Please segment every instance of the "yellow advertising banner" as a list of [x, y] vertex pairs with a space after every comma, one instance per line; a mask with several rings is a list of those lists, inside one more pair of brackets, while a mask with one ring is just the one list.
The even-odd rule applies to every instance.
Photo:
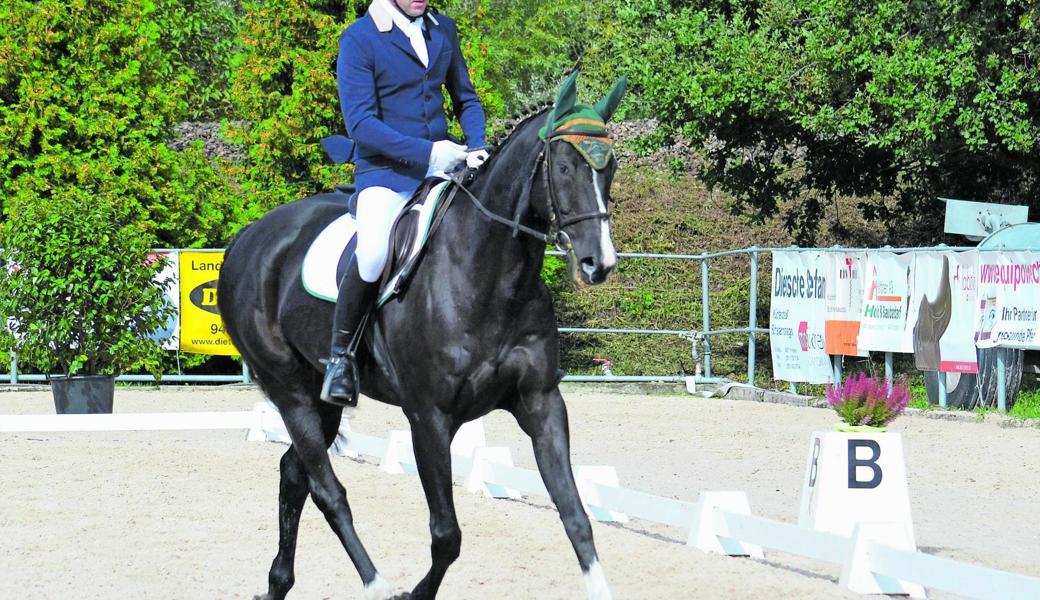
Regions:
[[238, 355], [237, 351], [226, 332], [217, 304], [217, 286], [220, 269], [224, 256], [223, 252], [200, 252], [182, 251], [180, 255], [180, 301], [181, 319], [180, 351], [214, 355]]

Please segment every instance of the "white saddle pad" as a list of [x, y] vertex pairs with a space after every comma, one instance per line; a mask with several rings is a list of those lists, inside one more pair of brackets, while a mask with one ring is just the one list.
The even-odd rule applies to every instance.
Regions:
[[[335, 303], [338, 293], [337, 271], [341, 256], [356, 233], [356, 221], [352, 215], [345, 214], [332, 222], [315, 238], [305, 256], [302, 268], [302, 284], [311, 295]], [[433, 217], [449, 181], [445, 181], [434, 186], [422, 203], [415, 204], [409, 210], [418, 213], [418, 218], [415, 237], [411, 242], [405, 259], [400, 261], [401, 265], [407, 265], [417, 256], [426, 242]], [[396, 293], [402, 273], [399, 268], [390, 279], [380, 295], [379, 303], [383, 303]]]

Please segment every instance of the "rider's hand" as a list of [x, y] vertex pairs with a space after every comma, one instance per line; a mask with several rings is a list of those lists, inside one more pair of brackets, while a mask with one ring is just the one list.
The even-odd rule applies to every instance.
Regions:
[[472, 169], [477, 169], [486, 161], [489, 156], [488, 150], [480, 149], [479, 150], [471, 151], [467, 154], [466, 161], [467, 166]]
[[449, 173], [455, 170], [461, 163], [467, 159], [466, 147], [447, 140], [433, 142], [429, 163], [430, 171], [437, 171]]

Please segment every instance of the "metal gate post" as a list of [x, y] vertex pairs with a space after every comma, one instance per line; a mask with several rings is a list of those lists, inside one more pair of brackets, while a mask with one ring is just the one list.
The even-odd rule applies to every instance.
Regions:
[[18, 367], [17, 354], [12, 350], [10, 353], [10, 384], [18, 384]]
[[247, 362], [243, 359], [241, 360], [242, 366], [242, 383], [248, 384], [252, 382], [250, 372]]
[[996, 376], [997, 382], [997, 407], [1000, 412], [1006, 412], [1006, 349], [1002, 347], [997, 347], [997, 354]]
[[711, 361], [710, 309], [709, 296], [709, 271], [707, 253], [702, 253], [701, 257], [702, 273], [702, 323], [704, 339], [704, 361], [705, 377], [712, 378]]
[[756, 337], [755, 330], [757, 327], [757, 302], [758, 254], [754, 246], [751, 249], [751, 265], [749, 309], [748, 359], [748, 384], [754, 386], [755, 382], [756, 352]]
[[939, 398], [939, 405], [942, 409], [947, 407], [947, 382], [945, 373], [938, 371], [936, 373], [937, 377]]
[[894, 367], [893, 352], [885, 352], [885, 376], [887, 384], [887, 390], [891, 392], [893, 385], [893, 373]]

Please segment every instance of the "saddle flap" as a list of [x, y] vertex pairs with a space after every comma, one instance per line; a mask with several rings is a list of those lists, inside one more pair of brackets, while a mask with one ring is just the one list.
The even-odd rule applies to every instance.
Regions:
[[[391, 259], [391, 271], [380, 291], [378, 304], [382, 305], [401, 290], [414, 270], [430, 232], [445, 192], [450, 182], [440, 181], [434, 185], [420, 187], [420, 192], [429, 190], [425, 197], [409, 202], [398, 217], [392, 236], [394, 243]], [[338, 284], [356, 248], [356, 221], [353, 215], [348, 213], [334, 220], [318, 234], [305, 255], [301, 272], [302, 284], [307, 292], [320, 299], [335, 302], [338, 294]]]

